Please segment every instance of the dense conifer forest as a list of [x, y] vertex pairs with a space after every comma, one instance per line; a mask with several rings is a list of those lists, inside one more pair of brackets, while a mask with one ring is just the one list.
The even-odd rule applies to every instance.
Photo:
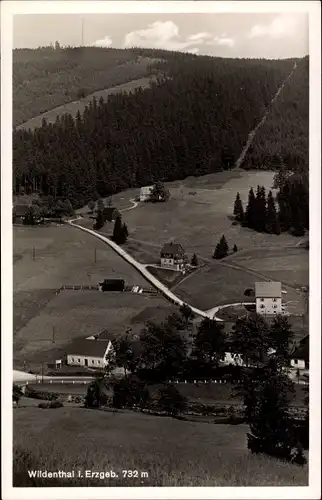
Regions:
[[308, 171], [309, 143], [309, 56], [297, 61], [297, 66], [291, 78], [286, 81], [285, 85], [278, 98], [273, 105], [265, 123], [257, 132], [253, 142], [246, 156], [243, 164], [243, 168], [248, 169], [257, 169], [278, 170], [282, 168], [294, 171]]
[[14, 194], [37, 191], [44, 194], [69, 199], [76, 209], [92, 199], [109, 195], [131, 187], [136, 187], [160, 180], [167, 181], [182, 179], [190, 175], [201, 175], [232, 168], [246, 141], [248, 134], [264, 114], [278, 88], [292, 70], [295, 60], [281, 60], [275, 61], [213, 58], [159, 51], [145, 51], [144, 55], [160, 59], [156, 64], [160, 76], [150, 89], [138, 89], [130, 94], [120, 94], [111, 96], [108, 102], [94, 100], [82, 115], [78, 114], [75, 120], [69, 115], [58, 117], [55, 124], [43, 123], [42, 127], [33, 131], [14, 130], [13, 137]]

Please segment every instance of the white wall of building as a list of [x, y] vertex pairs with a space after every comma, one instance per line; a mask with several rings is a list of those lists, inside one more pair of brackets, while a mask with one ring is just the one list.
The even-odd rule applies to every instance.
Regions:
[[145, 201], [149, 199], [154, 187], [153, 185], [151, 186], [147, 186], [141, 187], [140, 192], [140, 201]]
[[161, 258], [161, 267], [165, 268], [166, 269], [170, 269], [180, 271], [184, 268], [184, 262], [182, 259], [178, 260], [176, 260], [172, 258]]
[[290, 363], [292, 368], [301, 369], [301, 370], [305, 369], [305, 362], [304, 360], [296, 359], [292, 359]]
[[[107, 365], [107, 361], [102, 357], [95, 357], [79, 355], [78, 355], [71, 354], [67, 355], [67, 364], [73, 366], [86, 366], [94, 368], [103, 367]], [[87, 360], [87, 365], [85, 361], [85, 360]]]
[[280, 298], [261, 298], [257, 297], [256, 300], [256, 312], [259, 314], [275, 315], [283, 313], [282, 312], [282, 299]]

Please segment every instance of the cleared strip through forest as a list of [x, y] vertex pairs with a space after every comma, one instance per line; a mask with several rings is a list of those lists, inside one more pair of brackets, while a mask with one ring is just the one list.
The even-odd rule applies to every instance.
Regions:
[[292, 70], [282, 83], [275, 94], [271, 100], [271, 105], [266, 111], [260, 122], [256, 126], [253, 130], [249, 133], [247, 141], [242, 151], [235, 164], [235, 168], [240, 168], [244, 160], [248, 150], [252, 143], [258, 130], [265, 122], [270, 112], [272, 106], [282, 91], [286, 82], [291, 78], [295, 70], [296, 70], [297, 64], [295, 63]]

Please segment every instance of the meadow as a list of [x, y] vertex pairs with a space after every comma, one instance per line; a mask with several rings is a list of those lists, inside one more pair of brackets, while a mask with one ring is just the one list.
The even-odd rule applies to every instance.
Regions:
[[[83, 485], [98, 486], [264, 486], [308, 485], [308, 467], [301, 468], [261, 456], [252, 455], [247, 451], [246, 440], [247, 425], [234, 426], [230, 425], [182, 421], [165, 417], [157, 417], [125, 411], [107, 412], [68, 407], [52, 410], [46, 410], [31, 407], [14, 409], [14, 461], [13, 470], [14, 486], [52, 486], [56, 485], [75, 486]], [[114, 480], [80, 479], [56, 482], [52, 480], [31, 482], [27, 475], [27, 469], [115, 471], [119, 477]], [[146, 476], [125, 480], [122, 476], [123, 469], [147, 472]], [[37, 420], [37, 427], [33, 424]]]
[[[104, 278], [122, 277], [130, 285], [139, 285], [145, 288], [151, 288], [149, 283], [133, 268], [102, 242], [83, 232], [65, 225], [57, 226], [53, 225], [49, 227], [24, 227], [14, 226], [13, 250], [15, 256], [19, 256], [13, 267], [14, 337], [14, 364], [16, 368], [39, 366], [41, 362], [51, 362], [60, 356], [64, 347], [74, 339], [96, 333], [101, 329], [108, 328], [113, 335], [121, 335], [133, 322], [133, 330], [142, 328], [145, 320], [158, 318], [163, 319], [173, 310], [162, 297], [137, 295], [129, 293], [103, 293], [96, 291], [63, 291], [56, 295], [56, 290], [63, 285], [96, 285]], [[55, 345], [51, 342], [55, 331]], [[35, 256], [33, 260], [33, 247]]]

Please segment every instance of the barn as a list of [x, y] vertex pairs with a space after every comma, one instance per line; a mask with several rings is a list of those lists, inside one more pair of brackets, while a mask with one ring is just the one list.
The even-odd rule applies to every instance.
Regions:
[[125, 287], [125, 281], [122, 279], [104, 279], [103, 281], [99, 283], [99, 290], [104, 292], [107, 291], [124, 291]]

